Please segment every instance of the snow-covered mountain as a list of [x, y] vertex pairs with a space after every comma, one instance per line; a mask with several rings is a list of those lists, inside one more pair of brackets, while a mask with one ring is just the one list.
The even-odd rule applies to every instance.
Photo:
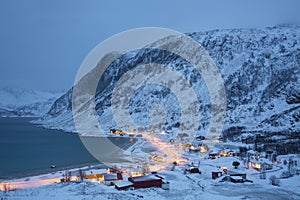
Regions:
[[[225, 83], [227, 99], [227, 114], [225, 128], [222, 134], [230, 140], [255, 144], [259, 148], [266, 148], [262, 143], [267, 143], [271, 146], [278, 146], [278, 139], [287, 144], [282, 151], [299, 152], [300, 130], [300, 27], [292, 25], [283, 25], [264, 29], [242, 29], [216, 30], [204, 32], [196, 32], [187, 34], [203, 46], [220, 70]], [[189, 63], [178, 56], [169, 53], [147, 49], [131, 52], [116, 59], [106, 71], [99, 82], [95, 98], [97, 116], [102, 128], [125, 128], [123, 127], [116, 127], [110, 106], [113, 88], [121, 76], [132, 67], [150, 62], [164, 64], [179, 72], [192, 84], [200, 103], [199, 110], [201, 114], [199, 130], [199, 134], [208, 128], [210, 118], [210, 101], [208, 91], [201, 77], [194, 74]], [[137, 90], [131, 100], [130, 113], [134, 122], [141, 124], [146, 124], [150, 121], [148, 114], [152, 104], [162, 104], [166, 112], [166, 122], [163, 127], [167, 130], [174, 131], [178, 127], [180, 120], [180, 112], [173, 94], [166, 88], [156, 85], [148, 85]], [[69, 131], [75, 131], [71, 108], [71, 102], [72, 88], [67, 93], [56, 100], [50, 110], [40, 121], [45, 127], [63, 129]], [[80, 81], [84, 82], [94, 77], [96, 72], [101, 65], [116, 58], [119, 54], [111, 53], [102, 58], [97, 67]], [[171, 44], [169, 40], [163, 40], [152, 45], [158, 47], [172, 44], [176, 48], [180, 48], [173, 39]], [[82, 105], [82, 113], [85, 109], [85, 101]]]
[[62, 92], [58, 93], [59, 92], [51, 92], [37, 91], [30, 89], [18, 87], [5, 86], [0, 88], [0, 116], [3, 117], [40, 117], [46, 114], [56, 99], [63, 94]]

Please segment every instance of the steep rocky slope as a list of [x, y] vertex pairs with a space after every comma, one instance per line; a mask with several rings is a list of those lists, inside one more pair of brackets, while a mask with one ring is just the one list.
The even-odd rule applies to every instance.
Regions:
[[[300, 111], [300, 27], [288, 25], [262, 29], [244, 29], [218, 30], [203, 32], [188, 33], [186, 34], [202, 45], [209, 54], [219, 69], [225, 84], [227, 100], [227, 115], [223, 135], [229, 140], [253, 143], [259, 148], [268, 148], [262, 143], [268, 143], [271, 147], [278, 146], [278, 140], [288, 145], [289, 151], [299, 151]], [[138, 65], [150, 63], [159, 63], [167, 66], [183, 75], [192, 86], [199, 100], [200, 105], [199, 110], [200, 114], [198, 134], [205, 132], [209, 124], [211, 108], [209, 94], [206, 86], [200, 75], [194, 72], [192, 66], [185, 60], [176, 55], [162, 51], [156, 51], [146, 48], [145, 49], [128, 53], [116, 59], [107, 69], [99, 82], [95, 98], [97, 116], [102, 128], [107, 131], [111, 128], [129, 128], [127, 127], [117, 127], [111, 111], [111, 95], [116, 83], [126, 72]], [[181, 114], [178, 100], [174, 94], [167, 88], [154, 84], [150, 84], [138, 89], [130, 100], [129, 110], [133, 121], [144, 126], [150, 123], [149, 112], [152, 112], [153, 104], [162, 106], [165, 111], [166, 121], [161, 128], [175, 133], [180, 125]], [[71, 103], [72, 88], [54, 103], [51, 110], [39, 121], [47, 127], [75, 131], [72, 118]], [[100, 62], [99, 66], [108, 60], [112, 60], [121, 54], [114, 53], [106, 55]], [[91, 72], [84, 77], [82, 81], [86, 81], [97, 73]], [[84, 113], [84, 102], [82, 109]], [[154, 108], [160, 110], [159, 106]], [[162, 42], [160, 45], [167, 45]]]

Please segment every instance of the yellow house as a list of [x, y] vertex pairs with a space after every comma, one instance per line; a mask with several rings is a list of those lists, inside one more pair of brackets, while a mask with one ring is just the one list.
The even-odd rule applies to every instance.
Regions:
[[104, 179], [104, 174], [87, 174], [89, 175], [84, 175], [84, 179], [92, 179], [96, 181], [103, 181]]
[[122, 135], [126, 134], [121, 130], [115, 129], [110, 129], [110, 134]]
[[273, 163], [271, 163], [271, 162], [260, 159], [261, 160], [252, 160], [250, 161], [251, 167], [257, 170], [261, 170], [263, 167], [265, 170], [269, 170], [273, 168]]
[[104, 174], [108, 171], [105, 169], [100, 169], [96, 170], [92, 171], [94, 172], [90, 172], [90, 174], [86, 174], [88, 173], [86, 171], [83, 177], [85, 179], [89, 179], [95, 181], [103, 181], [104, 179]]
[[135, 169], [131, 169], [130, 174], [131, 178], [132, 177], [144, 176], [145, 174], [145, 169], [141, 168], [133, 168]]

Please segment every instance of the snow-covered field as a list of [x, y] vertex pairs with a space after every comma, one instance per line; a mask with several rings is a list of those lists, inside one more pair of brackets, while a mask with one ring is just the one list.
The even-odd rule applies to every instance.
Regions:
[[[222, 157], [214, 160], [208, 159], [200, 160], [200, 166], [201, 174], [184, 174], [183, 171], [184, 166], [177, 166], [174, 171], [162, 171], [158, 174], [170, 182], [170, 190], [164, 190], [160, 188], [134, 189], [130, 189], [126, 191], [118, 191], [112, 186], [107, 186], [102, 183], [97, 183], [89, 181], [61, 183], [55, 183], [50, 185], [6, 192], [0, 191], [0, 197], [3, 199], [46, 199], [70, 199], [74, 200], [85, 199], [232, 199], [270, 199], [274, 200], [279, 199], [300, 199], [300, 176], [295, 174], [292, 178], [280, 179], [280, 186], [275, 186], [271, 185], [269, 180], [270, 176], [275, 175], [279, 177], [282, 171], [286, 170], [287, 166], [283, 164], [279, 164], [267, 173], [267, 179], [260, 179], [258, 171], [251, 168], [247, 169], [241, 164], [237, 169], [233, 169], [232, 162], [239, 159], [234, 157]], [[219, 182], [220, 179], [211, 180], [211, 172], [217, 168], [217, 166], [226, 166], [230, 170], [247, 173], [247, 179], [252, 180], [253, 183], [248, 182], [242, 183]], [[38, 179], [59, 177], [59, 173], [27, 178], [31, 180]], [[191, 159], [195, 158], [198, 156], [191, 156]], [[124, 175], [124, 179], [129, 176]], [[22, 179], [17, 180], [22, 182]]]

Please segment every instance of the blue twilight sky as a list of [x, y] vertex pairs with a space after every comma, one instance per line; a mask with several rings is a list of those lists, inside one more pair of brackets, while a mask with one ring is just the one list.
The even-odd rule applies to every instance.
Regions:
[[138, 0], [106, 0], [25, 0], [0, 0], [0, 11], [0, 86], [7, 85], [20, 86], [44, 90], [65, 90], [71, 87], [74, 81], [76, 73], [81, 63], [86, 56], [97, 44], [116, 33], [138, 27], [153, 26], [169, 28], [182, 32], [200, 31], [216, 29], [247, 27], [260, 27], [273, 26], [280, 23], [295, 23], [300, 24], [300, 1], [296, 0], [211, 0], [204, 1], [198, 0], [152, 0], [148, 1]]

